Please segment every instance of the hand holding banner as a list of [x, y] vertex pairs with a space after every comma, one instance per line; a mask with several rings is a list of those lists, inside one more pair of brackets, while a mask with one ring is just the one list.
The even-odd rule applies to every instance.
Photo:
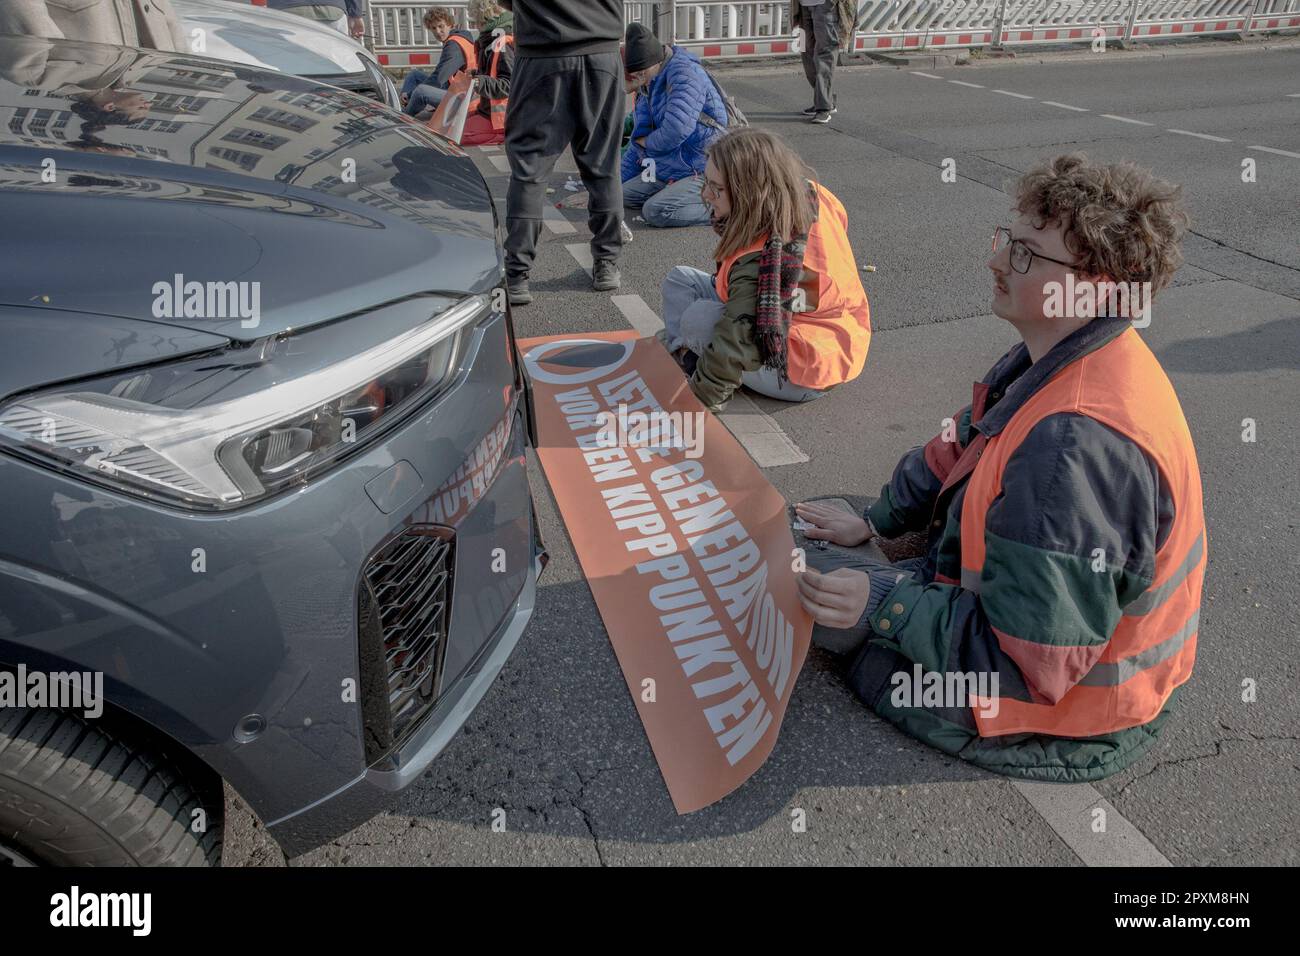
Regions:
[[476, 78], [462, 70], [453, 75], [449, 82], [447, 91], [434, 114], [427, 122], [428, 128], [458, 144], [461, 140], [471, 104], [475, 97]]

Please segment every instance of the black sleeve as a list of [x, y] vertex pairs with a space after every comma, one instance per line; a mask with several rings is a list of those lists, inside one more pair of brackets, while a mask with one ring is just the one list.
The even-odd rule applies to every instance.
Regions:
[[459, 46], [455, 43], [449, 41], [444, 44], [442, 53], [435, 69], [434, 75], [431, 81], [432, 85], [443, 89], [447, 88], [450, 78], [459, 71], [465, 68], [466, 62], [464, 55]]

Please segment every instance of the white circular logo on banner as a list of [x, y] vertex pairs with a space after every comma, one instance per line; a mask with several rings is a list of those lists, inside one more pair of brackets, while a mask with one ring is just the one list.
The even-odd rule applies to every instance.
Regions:
[[[589, 339], [563, 339], [533, 346], [523, 357], [530, 373], [536, 380], [555, 385], [573, 385], [587, 383], [606, 376], [620, 368], [632, 354], [637, 340], [633, 339], [617, 342]], [[612, 361], [596, 367], [584, 366], [571, 374], [562, 374], [542, 367], [542, 361], [545, 356], [558, 350], [583, 346], [603, 346], [621, 353]]]

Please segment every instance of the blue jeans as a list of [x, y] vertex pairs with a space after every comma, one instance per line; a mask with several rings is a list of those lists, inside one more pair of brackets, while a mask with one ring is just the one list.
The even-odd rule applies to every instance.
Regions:
[[[700, 270], [678, 265], [671, 270], [662, 285], [663, 317], [665, 325], [665, 345], [671, 352], [683, 346], [699, 355], [705, 352], [712, 338], [714, 326], [723, 316], [725, 306], [716, 294], [712, 276]], [[788, 381], [780, 381], [776, 371], [766, 366], [742, 373], [741, 384], [762, 395], [790, 402], [807, 402], [825, 393], [821, 390], [803, 387]]]
[[623, 183], [624, 205], [635, 208], [640, 207], [642, 216], [649, 225], [665, 228], [708, 224], [709, 220], [709, 208], [700, 195], [701, 177], [694, 176], [668, 184], [658, 180], [645, 182], [638, 176]]
[[444, 89], [427, 84], [420, 84], [412, 91], [405, 111], [408, 115], [417, 116], [427, 108], [436, 109], [448, 91]]
[[407, 74], [404, 79], [400, 92], [408, 97], [418, 86], [427, 83], [432, 75], [421, 71], [412, 69]]

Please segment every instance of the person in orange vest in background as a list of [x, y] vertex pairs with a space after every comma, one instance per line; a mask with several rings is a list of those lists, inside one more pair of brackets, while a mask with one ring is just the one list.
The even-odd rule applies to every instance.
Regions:
[[454, 14], [445, 7], [433, 7], [426, 11], [422, 21], [426, 30], [433, 34], [442, 45], [440, 56], [432, 74], [412, 69], [404, 79], [400, 96], [402, 106], [408, 115], [418, 117], [425, 109], [436, 109], [445, 95], [450, 79], [460, 71], [472, 72], [478, 68], [477, 54], [473, 35], [468, 30], [456, 28]]
[[683, 265], [671, 270], [662, 285], [664, 328], [658, 337], [687, 373], [693, 393], [710, 411], [719, 411], [742, 384], [768, 397], [804, 403], [861, 374], [867, 355], [871, 334], [869, 307], [846, 231], [847, 221], [843, 206], [829, 190], [811, 179], [812, 173], [795, 152], [772, 133], [746, 126], [726, 134], [709, 145], [701, 192], [710, 209], [710, 223], [720, 238], [714, 254], [718, 269], [714, 275]]
[[991, 260], [994, 311], [1022, 336], [974, 388], [972, 403], [945, 420], [939, 436], [903, 456], [880, 497], [860, 516], [811, 501], [795, 507], [809, 538], [849, 548], [908, 532], [927, 532], [927, 554], [895, 564], [846, 551], [809, 549], [799, 588], [804, 605], [816, 622], [812, 640], [850, 660], [849, 682], [866, 703], [906, 732], [950, 754], [1006, 775], [1055, 782], [1095, 781], [1128, 766], [1153, 745], [1194, 663], [1207, 550], [1200, 472], [1193, 442], [1177, 396], [1161, 365], [1135, 329], [1149, 324], [1151, 296], [1169, 284], [1181, 261], [1180, 241], [1189, 224], [1177, 187], [1132, 164], [1099, 165], [1077, 154], [1060, 156], [1027, 172], [1016, 186], [1011, 227], [996, 230]]
[[513, 15], [494, 0], [470, 0], [468, 11], [471, 21], [480, 25], [480, 33], [474, 45], [478, 67], [474, 73], [477, 83], [477, 99], [471, 103], [460, 144], [464, 146], [496, 145], [504, 143], [506, 113], [516, 55], [513, 31]]

